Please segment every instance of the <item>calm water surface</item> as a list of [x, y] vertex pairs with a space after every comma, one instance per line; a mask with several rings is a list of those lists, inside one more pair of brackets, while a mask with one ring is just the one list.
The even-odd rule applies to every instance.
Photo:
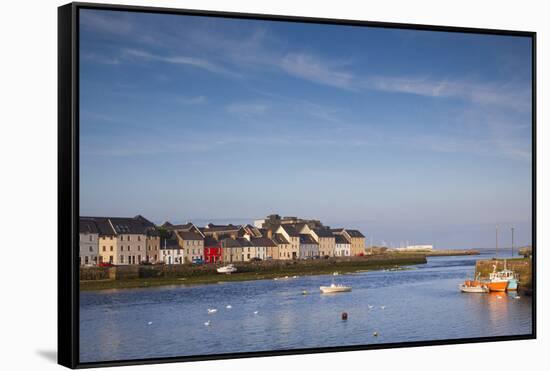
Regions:
[[[80, 324], [80, 362], [85, 362], [256, 351], [446, 339], [471, 337], [531, 334], [531, 298], [524, 296], [518, 299], [506, 294], [461, 294], [456, 286], [473, 273], [475, 260], [490, 256], [430, 257], [427, 264], [415, 266], [411, 270], [366, 272], [335, 276], [312, 276], [286, 280], [271, 280], [139, 289], [111, 290], [81, 293]], [[333, 280], [338, 283], [354, 286], [351, 293], [320, 295], [318, 286], [330, 284]], [[339, 316], [345, 310], [350, 318], [343, 322]], [[207, 314], [207, 308], [217, 308], [217, 313]], [[310, 295], [302, 295], [302, 290], [307, 290]], [[372, 336], [375, 331], [379, 333], [378, 337]]]

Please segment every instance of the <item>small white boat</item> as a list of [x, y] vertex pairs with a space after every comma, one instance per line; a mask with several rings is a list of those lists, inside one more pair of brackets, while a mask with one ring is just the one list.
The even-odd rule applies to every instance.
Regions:
[[237, 272], [237, 268], [232, 264], [229, 264], [229, 265], [218, 268], [217, 267], [217, 272], [220, 273], [230, 274], [233, 273]]
[[332, 284], [329, 286], [320, 286], [320, 289], [321, 293], [334, 293], [345, 292], [349, 292], [352, 290], [351, 286], [347, 286], [341, 285]]
[[489, 292], [489, 288], [485, 285], [476, 285], [460, 284], [459, 287], [460, 291], [467, 293], [487, 293]]

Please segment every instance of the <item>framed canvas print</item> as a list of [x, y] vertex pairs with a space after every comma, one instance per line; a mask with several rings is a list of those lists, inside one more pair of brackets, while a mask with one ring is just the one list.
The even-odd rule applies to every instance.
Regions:
[[72, 3], [59, 8], [59, 240], [58, 263], [59, 307], [59, 363], [70, 368], [280, 355], [526, 339], [536, 337], [535, 32], [530, 32], [158, 8]]

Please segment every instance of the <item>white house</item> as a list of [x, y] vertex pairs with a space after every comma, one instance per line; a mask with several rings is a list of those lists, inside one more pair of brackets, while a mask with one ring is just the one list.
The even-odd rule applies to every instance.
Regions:
[[99, 231], [97, 226], [93, 219], [89, 218], [80, 218], [79, 223], [79, 256], [80, 266], [97, 265], [99, 252]]
[[342, 235], [335, 235], [335, 256], [340, 257], [347, 256], [351, 256], [351, 243]]
[[313, 239], [311, 235], [307, 234], [300, 234], [299, 257], [300, 259], [304, 259], [308, 258], [317, 257], [319, 256], [319, 244]]

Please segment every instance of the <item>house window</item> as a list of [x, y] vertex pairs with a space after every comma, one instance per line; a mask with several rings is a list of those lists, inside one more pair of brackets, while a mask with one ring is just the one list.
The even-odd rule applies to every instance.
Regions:
[[120, 237], [121, 241], [123, 241], [123, 236]]
[[137, 250], [140, 251], [140, 246], [138, 244]]
[[124, 263], [124, 255], [120, 255], [120, 263]]
[[107, 251], [106, 250], [106, 246], [103, 246], [102, 249], [103, 252]]
[[141, 241], [141, 236], [138, 235], [137, 238], [138, 241]]
[[93, 248], [91, 245], [89, 248], [90, 253], [91, 252], [93, 252]]
[[127, 240], [130, 241], [130, 236], [129, 237], [128, 235]]
[[109, 263], [111, 263], [112, 265], [113, 261], [113, 256], [111, 256], [113, 255], [109, 256]]
[[113, 246], [110, 246], [110, 251], [113, 251]]
[[88, 256], [85, 256], [85, 264], [88, 264], [89, 261]]
[[138, 263], [141, 262], [141, 255], [138, 255]]
[[89, 241], [92, 242], [93, 241], [93, 237], [91, 234], [89, 237]]

